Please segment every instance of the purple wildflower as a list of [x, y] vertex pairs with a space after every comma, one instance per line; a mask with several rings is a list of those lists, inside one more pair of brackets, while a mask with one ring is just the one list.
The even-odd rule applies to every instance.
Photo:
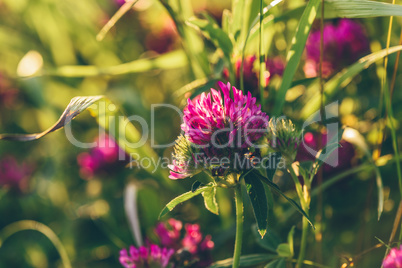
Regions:
[[[189, 99], [188, 104], [184, 110], [184, 114], [182, 128], [189, 141], [197, 145], [211, 147], [210, 152], [217, 150], [220, 146], [225, 145], [228, 147], [237, 149], [246, 148], [259, 139], [263, 134], [260, 130], [266, 129], [268, 122], [268, 116], [261, 111], [260, 105], [256, 105], [256, 98], [252, 97], [250, 92], [246, 95], [234, 87], [232, 87], [233, 99], [230, 95], [230, 82], [226, 85], [219, 81], [219, 85], [223, 94], [223, 99], [221, 94], [213, 88], [207, 95], [203, 92], [200, 98], [194, 102]], [[230, 131], [225, 131], [217, 132], [225, 129]]]
[[136, 247], [130, 245], [129, 252], [125, 249], [121, 249], [119, 260], [123, 267], [128, 268], [156, 267], [160, 267], [162, 268], [167, 267], [171, 258], [175, 252], [173, 249], [166, 248], [162, 248], [152, 243], [149, 247], [142, 246], [138, 248], [134, 248]]
[[[327, 161], [333, 163], [339, 163], [334, 167], [324, 163], [323, 168], [325, 173], [329, 173], [341, 170], [350, 167], [353, 158], [355, 154], [354, 146], [345, 140], [341, 140], [340, 143], [341, 147], [337, 148], [332, 154], [328, 156]], [[296, 160], [300, 162], [307, 161], [314, 161], [316, 156], [309, 152], [311, 149], [317, 152], [326, 145], [327, 141], [329, 140], [326, 133], [323, 133], [321, 136], [322, 141], [321, 148], [319, 146], [319, 133], [315, 133], [307, 132], [304, 136], [303, 141], [300, 145], [297, 153]], [[334, 158], [337, 157], [337, 159]]]
[[[337, 24], [329, 23], [324, 24], [324, 33], [323, 31], [324, 43], [323, 76], [328, 77], [341, 68], [351, 64], [369, 52], [369, 41], [362, 26], [358, 23], [349, 19], [340, 19]], [[306, 63], [304, 67], [304, 71], [307, 77], [314, 77], [318, 76], [320, 56], [320, 30], [316, 29], [311, 32], [306, 43]]]
[[[230, 83], [225, 84], [219, 81], [221, 93], [212, 88], [209, 94], [202, 93], [198, 99], [194, 100], [188, 99], [188, 104], [184, 109], [183, 123], [181, 127], [185, 134], [185, 138], [189, 144], [189, 147], [194, 148], [198, 153], [188, 151], [185, 158], [182, 154], [178, 154], [175, 147], [174, 163], [170, 166], [171, 172], [171, 178], [184, 178], [193, 174], [187, 170], [197, 170], [198, 164], [203, 161], [204, 167], [211, 168], [214, 175], [223, 176], [223, 173], [231, 171], [236, 173], [240, 168], [225, 166], [221, 165], [221, 159], [227, 159], [229, 163], [224, 163], [230, 165], [234, 163], [233, 159], [240, 156], [244, 158], [255, 151], [250, 152], [249, 148], [253, 146], [267, 132], [268, 120], [268, 116], [261, 111], [260, 105], [256, 105], [256, 98], [252, 97], [250, 92], [246, 95], [234, 87], [231, 88]], [[214, 159], [214, 163], [206, 163], [205, 158]], [[193, 166], [189, 166], [186, 161], [176, 161], [185, 159], [190, 161]], [[180, 146], [180, 142], [176, 146]]]
[[25, 191], [28, 186], [28, 180], [33, 170], [32, 166], [25, 163], [19, 164], [15, 158], [11, 156], [6, 156], [0, 160], [0, 185], [8, 187], [12, 187], [20, 190]]
[[158, 223], [155, 229], [155, 233], [156, 233], [160, 241], [161, 245], [172, 248], [177, 248], [177, 244], [180, 239], [181, 231], [183, 226], [182, 222], [172, 218], [167, 221], [167, 223]]
[[121, 149], [118, 145], [113, 139], [106, 135], [101, 135], [96, 140], [97, 146], [89, 152], [84, 152], [78, 155], [77, 161], [80, 166], [80, 174], [84, 179], [89, 179], [95, 175], [112, 167], [118, 163], [119, 155], [124, 154]]
[[399, 247], [401, 248], [395, 248], [391, 249], [389, 253], [385, 259], [384, 259], [382, 264], [384, 268], [402, 268], [402, 246]]

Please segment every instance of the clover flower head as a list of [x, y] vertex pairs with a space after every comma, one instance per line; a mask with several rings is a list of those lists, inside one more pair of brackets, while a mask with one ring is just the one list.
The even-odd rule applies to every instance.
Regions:
[[391, 249], [389, 253], [383, 261], [382, 265], [383, 265], [384, 268], [402, 268], [402, 246], [398, 249], [399, 248], [395, 248]]
[[279, 152], [286, 158], [291, 161], [295, 158], [300, 141], [300, 132], [296, 130], [296, 128], [290, 119], [272, 118], [269, 123], [269, 128], [268, 141], [270, 146], [274, 151]]
[[268, 125], [268, 116], [261, 111], [260, 105], [256, 105], [256, 98], [252, 97], [250, 92], [246, 95], [234, 87], [231, 88], [230, 83], [226, 84], [219, 82], [221, 92], [211, 88], [211, 93], [205, 94], [204, 92], [199, 99], [195, 101], [188, 100], [188, 104], [184, 110], [184, 121], [181, 127], [189, 141], [195, 144], [207, 147], [203, 150], [213, 154], [217, 152], [221, 155], [228, 152], [228, 148], [240, 149], [247, 148], [251, 143], [256, 141], [263, 135], [263, 131], [253, 131], [256, 130], [263, 130]]
[[[171, 179], [179, 179], [194, 175], [204, 169], [212, 173], [213, 176], [225, 177], [230, 174], [249, 168], [252, 158], [256, 151], [252, 148], [265, 134], [266, 136], [269, 117], [261, 111], [260, 105], [256, 105], [256, 98], [252, 97], [250, 91], [245, 95], [240, 90], [230, 86], [230, 83], [226, 84], [219, 82], [220, 92], [212, 88], [209, 94], [202, 93], [197, 99], [193, 100], [189, 99], [187, 105], [184, 109], [183, 123], [181, 127], [184, 132], [184, 136], [179, 136], [176, 142], [175, 151], [173, 158], [173, 163], [168, 167], [171, 169], [170, 176]], [[235, 159], [245, 159], [248, 167], [245, 168], [243, 163], [241, 167], [234, 167]]]
[[121, 249], [120, 254], [119, 260], [122, 266], [126, 268], [159, 267], [163, 268], [167, 267], [171, 258], [175, 252], [173, 249], [166, 248], [162, 248], [152, 243], [149, 247], [142, 246], [137, 248], [131, 245], [128, 252], [127, 249]]
[[266, 135], [269, 117], [261, 111], [260, 105], [256, 105], [256, 98], [252, 97], [250, 91], [245, 95], [240, 90], [230, 86], [230, 83], [226, 84], [219, 82], [220, 92], [212, 88], [209, 94], [202, 93], [200, 97], [194, 100], [189, 99], [187, 105], [184, 109], [183, 123], [181, 127], [184, 132], [184, 137], [179, 137], [176, 143], [175, 152], [173, 162], [169, 167], [171, 170], [170, 179], [184, 178], [195, 174], [203, 169], [211, 172], [213, 176], [224, 176], [233, 173], [237, 173], [241, 170], [245, 169], [244, 166], [240, 167], [234, 167], [235, 158], [249, 160], [251, 154], [254, 154], [256, 150], [249, 151], [264, 135]]
[[[348, 19], [341, 19], [335, 23], [330, 22], [325, 24], [323, 30], [324, 56], [322, 64], [323, 64], [323, 76], [326, 78], [330, 76], [339, 69], [351, 64], [370, 51], [369, 41], [362, 25], [354, 20]], [[318, 28], [311, 31], [306, 43], [306, 63], [304, 67], [304, 71], [307, 77], [316, 77], [319, 71], [320, 53], [320, 44], [321, 32]]]
[[155, 232], [158, 237], [162, 246], [168, 247], [175, 248], [176, 246], [179, 242], [183, 225], [182, 222], [171, 218], [165, 223], [162, 222], [158, 223], [155, 229]]

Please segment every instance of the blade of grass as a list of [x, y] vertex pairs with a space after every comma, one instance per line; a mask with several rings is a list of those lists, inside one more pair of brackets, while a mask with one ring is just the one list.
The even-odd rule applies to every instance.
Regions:
[[282, 110], [285, 100], [286, 93], [292, 83], [294, 76], [304, 50], [308, 35], [311, 29], [312, 24], [316, 17], [321, 1], [319, 0], [310, 0], [307, 5], [300, 20], [295, 34], [293, 38], [291, 47], [287, 55], [287, 64], [285, 69], [283, 75], [282, 83], [277, 93], [275, 100], [275, 105], [273, 113], [273, 116], [279, 116]]
[[104, 26], [98, 34], [97, 33], [96, 39], [97, 41], [101, 41], [103, 40], [105, 36], [109, 31], [125, 13], [126, 13], [140, 0], [127, 0], [112, 17]]
[[385, 16], [402, 16], [402, 6], [393, 4], [385, 3], [377, 1], [359, 0], [325, 0], [326, 6], [325, 19], [340, 18], [363, 18]]
[[51, 70], [44, 70], [31, 76], [32, 77], [46, 75], [50, 76], [69, 77], [86, 77], [91, 76], [114, 75], [121, 75], [131, 73], [140, 73], [160, 69], [164, 70], [180, 68], [184, 67], [188, 65], [188, 60], [183, 50], [177, 50], [155, 57], [136, 60], [115, 66], [101, 67], [91, 65], [83, 66], [76, 65], [64, 66]]
[[[363, 70], [367, 68], [372, 64], [389, 54], [402, 50], [402, 46], [397, 46], [389, 48], [388, 52], [386, 49], [370, 54], [364, 57], [359, 60], [354, 64], [346, 68], [331, 79], [325, 84], [324, 99], [324, 105], [336, 94], [339, 89], [343, 88], [350, 83], [353, 78]], [[308, 104], [301, 110], [300, 115], [300, 119], [303, 120], [307, 119], [308, 117], [320, 108], [320, 103], [319, 92], [311, 97], [311, 99], [307, 100]]]
[[[249, 39], [250, 35], [254, 29], [258, 28], [260, 35], [259, 33], [260, 40], [259, 42], [261, 45], [262, 41], [262, 35], [264, 27], [264, 19], [265, 19], [267, 15], [269, 10], [284, 0], [274, 0], [267, 6], [263, 9], [262, 14], [263, 14], [261, 17], [261, 11], [253, 21], [250, 26], [248, 31], [243, 46], [242, 44], [241, 52], [242, 62], [241, 60], [240, 75], [240, 88], [244, 93], [244, 67], [245, 51], [247, 43]], [[268, 22], [272, 22], [272, 21], [271, 17], [268, 21]], [[261, 74], [260, 72], [260, 77], [262, 77]], [[260, 49], [262, 46], [260, 45]], [[260, 69], [261, 71], [261, 67], [260, 65]], [[257, 30], [254, 31], [257, 32]], [[261, 50], [260, 53], [261, 55]]]
[[56, 249], [60, 256], [64, 268], [72, 268], [71, 263], [66, 250], [60, 240], [54, 232], [47, 226], [39, 222], [34, 221], [30, 220], [21, 220], [23, 221], [18, 221], [10, 224], [3, 228], [0, 233], [0, 247], [3, 246], [4, 241], [14, 234], [21, 231], [30, 230], [34, 230], [39, 232], [46, 236], [51, 242]]

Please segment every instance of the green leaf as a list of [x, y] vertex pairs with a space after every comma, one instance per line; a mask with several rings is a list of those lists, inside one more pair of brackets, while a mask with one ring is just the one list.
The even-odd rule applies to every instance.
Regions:
[[169, 52], [159, 56], [141, 59], [136, 60], [118, 65], [105, 67], [89, 65], [68, 65], [59, 67], [55, 69], [44, 70], [31, 76], [35, 76], [46, 75], [64, 77], [86, 77], [90, 76], [113, 75], [119, 75], [131, 73], [139, 73], [162, 69], [163, 70], [173, 69], [186, 67], [188, 64], [188, 60], [183, 50], [177, 50], [175, 51]]
[[258, 171], [254, 170], [253, 173], [254, 174], [263, 182], [269, 186], [270, 188], [283, 197], [300, 213], [307, 219], [311, 226], [315, 229], [315, 228], [310, 219], [304, 210], [292, 199], [286, 196], [275, 183], [272, 182], [268, 179], [259, 173]]
[[178, 196], [169, 202], [161, 212], [159, 216], [159, 218], [163, 217], [165, 215], [169, 212], [173, 210], [177, 205], [186, 201], [196, 196], [213, 187], [214, 186], [204, 186], [206, 187], [198, 188], [195, 192], [191, 192], [191, 191]]
[[246, 0], [233, 0], [232, 3], [232, 16], [229, 25], [230, 33], [235, 41], [238, 36], [239, 36], [244, 24], [244, 14], [245, 4]]
[[277, 93], [275, 101], [275, 107], [273, 115], [277, 116], [281, 113], [285, 100], [286, 93], [292, 83], [294, 75], [296, 71], [306, 44], [307, 38], [312, 26], [319, 8], [321, 1], [319, 0], [310, 0], [307, 5], [300, 20], [294, 37], [293, 38], [291, 47], [287, 55], [287, 65], [285, 69], [283, 74], [282, 83]]
[[292, 251], [288, 243], [283, 243], [279, 245], [278, 246], [276, 250], [279, 256], [284, 257], [291, 257], [293, 256]]
[[366, 18], [370, 17], [391, 16], [402, 16], [402, 5], [395, 5], [376, 1], [358, 0], [325, 0], [325, 6], [324, 15], [326, 19], [337, 18]]
[[253, 210], [257, 223], [259, 232], [262, 239], [266, 233], [268, 222], [268, 203], [264, 187], [262, 182], [258, 178], [253, 175], [253, 173], [249, 173], [249, 174], [245, 176], [245, 181], [248, 195], [251, 201], [252, 206]]
[[266, 163], [267, 169], [266, 167], [266, 171], [268, 179], [272, 180], [280, 162], [282, 158], [282, 156], [280, 152], [278, 152], [270, 154], [269, 159], [266, 160], [270, 162], [268, 163]]
[[202, 191], [202, 195], [204, 199], [204, 203], [206, 208], [211, 212], [217, 215], [219, 215], [219, 209], [218, 204], [216, 201], [216, 187], [212, 187], [207, 189], [203, 192]]
[[193, 27], [201, 32], [204, 36], [212, 41], [216, 47], [222, 49], [222, 50], [227, 58], [230, 59], [230, 56], [233, 50], [233, 46], [232, 42], [227, 34], [215, 23], [211, 20], [200, 19], [193, 17], [185, 21], [188, 25]]
[[[271, 260], [278, 257], [276, 256], [278, 255], [266, 254], [252, 254], [250, 255], [241, 256], [240, 259], [240, 265], [241, 267], [254, 266]], [[233, 259], [231, 258], [227, 258], [229, 259], [222, 260], [214, 263], [209, 267], [212, 268], [218, 268], [231, 267], [233, 263]]]
[[[384, 49], [380, 51], [370, 54], [362, 58], [352, 65], [346, 68], [340, 72], [327, 82], [324, 87], [324, 105], [332, 98], [333, 98], [340, 89], [345, 87], [351, 82], [353, 78], [363, 70], [367, 68], [372, 64], [388, 55], [402, 50], [402, 46], [396, 46], [388, 49]], [[305, 120], [311, 115], [315, 112], [319, 110], [321, 100], [319, 91], [311, 97], [311, 99], [307, 100], [308, 105], [305, 105], [303, 109], [300, 112], [300, 119]]]
[[267, 264], [264, 268], [286, 268], [286, 259], [284, 258], [280, 258], [278, 259], [277, 259]]
[[252, 231], [256, 241], [261, 247], [274, 253], [276, 250], [281, 241], [279, 237], [272, 229], [272, 228], [267, 229], [266, 235], [262, 238], [261, 237], [258, 231], [258, 227], [255, 225], [252, 226]]
[[292, 226], [292, 227], [288, 234], [288, 238], [287, 238], [290, 250], [291, 251], [291, 255], [294, 256], [294, 243], [293, 239], [295, 230], [295, 226]]

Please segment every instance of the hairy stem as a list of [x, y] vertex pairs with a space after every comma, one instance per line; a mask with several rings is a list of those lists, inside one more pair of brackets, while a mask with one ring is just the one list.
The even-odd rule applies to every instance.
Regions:
[[235, 246], [233, 259], [233, 263], [232, 267], [234, 268], [238, 268], [240, 263], [241, 249], [242, 245], [243, 223], [244, 216], [243, 215], [243, 199], [241, 189], [241, 184], [238, 184], [235, 188], [235, 192], [236, 214], [236, 233]]

